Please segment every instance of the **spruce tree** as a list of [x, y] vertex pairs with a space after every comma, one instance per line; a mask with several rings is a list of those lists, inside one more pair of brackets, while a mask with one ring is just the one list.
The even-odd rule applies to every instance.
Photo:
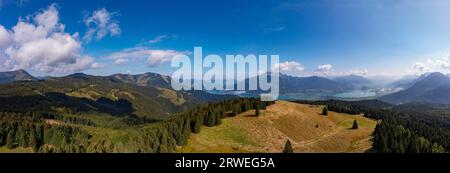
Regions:
[[196, 134], [199, 133], [200, 133], [201, 129], [201, 127], [203, 123], [201, 120], [201, 118], [199, 118], [198, 114], [194, 114], [198, 117], [194, 118], [194, 123], [192, 127], [191, 125], [192, 131], [192, 132]]
[[222, 113], [218, 113], [220, 114], [216, 116], [215, 122], [216, 124], [215, 125], [217, 126], [222, 124], [222, 120], [221, 116], [222, 118]]
[[324, 116], [328, 115], [328, 110], [327, 106], [325, 106], [322, 111], [322, 115], [326, 115]]
[[260, 106], [258, 105], [256, 105], [255, 114], [256, 116], [260, 116]]
[[445, 149], [440, 145], [439, 145], [436, 143], [435, 142], [432, 146], [432, 153], [445, 153]]
[[217, 115], [215, 113], [211, 111], [208, 116], [207, 125], [208, 127], [212, 127], [216, 125], [216, 117]]
[[11, 129], [8, 133], [6, 140], [6, 147], [10, 149], [14, 147], [14, 131], [12, 130]]
[[293, 153], [293, 150], [292, 145], [290, 141], [291, 140], [287, 140], [287, 141], [284, 148], [283, 153]]
[[354, 120], [352, 127], [352, 129], [358, 129], [358, 124], [356, 120]]
[[39, 145], [34, 129], [31, 131], [30, 138], [30, 144], [33, 149], [34, 152], [37, 152], [39, 149]]

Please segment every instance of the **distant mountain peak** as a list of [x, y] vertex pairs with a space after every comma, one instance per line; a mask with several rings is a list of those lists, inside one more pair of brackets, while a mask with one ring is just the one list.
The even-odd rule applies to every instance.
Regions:
[[373, 82], [368, 79], [364, 77], [359, 75], [351, 74], [352, 75], [342, 76], [341, 76], [333, 78], [334, 81], [345, 84], [353, 86], [356, 90], [357, 89], [365, 88], [373, 86]]
[[351, 75], [347, 75], [334, 77], [335, 79], [342, 78], [357, 78], [366, 79], [366, 77], [359, 75], [353, 74], [349, 74]]
[[[291, 94], [295, 93], [314, 92], [319, 92], [324, 91], [329, 92], [333, 91], [337, 92], [344, 91], [351, 89], [348, 85], [337, 82], [324, 77], [316, 76], [301, 77], [297, 76], [293, 76], [286, 74], [282, 73], [278, 73], [279, 77], [279, 90], [281, 94]], [[245, 80], [239, 82], [245, 82], [247, 86], [248, 81], [252, 78], [257, 78], [265, 74], [260, 74], [260, 75], [245, 79]], [[271, 77], [275, 75], [270, 73], [272, 72], [267, 72], [266, 75]], [[251, 93], [258, 93], [262, 91], [251, 91]]]
[[146, 72], [148, 73], [138, 74], [114, 74], [109, 77], [123, 82], [134, 84], [140, 86], [149, 86], [163, 88], [171, 88], [171, 83], [170, 85], [171, 80], [169, 76], [150, 72]]
[[13, 82], [18, 81], [26, 81], [37, 80], [36, 78], [31, 75], [26, 71], [22, 69], [19, 69], [19, 70], [4, 72], [0, 72], [0, 84]]
[[84, 73], [80, 73], [82, 72], [78, 73], [74, 73], [70, 75], [67, 76], [69, 77], [87, 77], [91, 76]]
[[450, 82], [450, 78], [442, 73], [438, 72], [432, 72], [434, 73], [430, 73], [425, 76], [421, 77], [416, 81], [415, 82], [416, 85], [434, 85], [449, 84]]
[[385, 96], [381, 97], [380, 99], [388, 102], [397, 104], [401, 103], [414, 102], [430, 102], [435, 103], [450, 104], [450, 93], [447, 91], [450, 91], [450, 77], [442, 73], [438, 72], [434, 72], [432, 73], [428, 73], [423, 75], [414, 81], [411, 86], [402, 91]]
[[433, 73], [429, 73], [426, 77], [439, 78], [447, 78], [448, 76], [440, 72], [431, 72]]
[[98, 79], [102, 79], [102, 77], [100, 76], [96, 76], [83, 73], [79, 72], [81, 73], [74, 73], [70, 75], [68, 75], [64, 78], [69, 78], [81, 80], [89, 80]]
[[25, 70], [23, 69], [19, 69], [12, 72], [25, 73], [30, 74]]

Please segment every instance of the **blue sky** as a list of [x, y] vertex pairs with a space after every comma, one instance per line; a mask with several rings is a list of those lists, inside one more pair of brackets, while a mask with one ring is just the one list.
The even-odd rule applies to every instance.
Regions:
[[[48, 37], [54, 32], [64, 35], [68, 34], [75, 42], [67, 54], [61, 54], [61, 60], [55, 60], [45, 56], [55, 52], [43, 53], [42, 57], [24, 60], [23, 51], [20, 47], [35, 47], [29, 42], [5, 41], [0, 56], [8, 66], [0, 67], [4, 71], [16, 68], [25, 68], [38, 75], [69, 73], [73, 71], [81, 71], [92, 74], [132, 73], [153, 72], [168, 74], [173, 70], [166, 61], [155, 61], [150, 65], [148, 54], [163, 54], [168, 56], [179, 53], [192, 52], [194, 46], [202, 46], [205, 54], [279, 54], [286, 67], [286, 73], [303, 76], [314, 75], [335, 75], [358, 74], [370, 76], [381, 75], [399, 75], [437, 71], [448, 72], [450, 61], [448, 57], [450, 41], [450, 1], [438, 0], [364, 0], [356, 0], [268, 1], [232, 1], [190, 1], [176, 0], [154, 1], [135, 0], [119, 1], [113, 0], [79, 1], [21, 0], [0, 0], [0, 24], [13, 40], [13, 29], [18, 23], [18, 19], [39, 26], [34, 18], [54, 6], [59, 18], [58, 23], [65, 27], [49, 30]], [[94, 14], [106, 14], [108, 19], [102, 26], [97, 26], [100, 19]], [[92, 36], [87, 36], [91, 30]], [[2, 39], [0, 31], [0, 44]]]

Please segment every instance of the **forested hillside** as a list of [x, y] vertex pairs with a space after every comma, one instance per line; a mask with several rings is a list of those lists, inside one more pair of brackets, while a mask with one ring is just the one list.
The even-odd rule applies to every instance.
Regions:
[[352, 102], [331, 100], [333, 101], [320, 101], [316, 102], [302, 101], [297, 101], [301, 103], [320, 104], [327, 105], [328, 109], [333, 111], [354, 114], [364, 113], [364, 116], [375, 119], [381, 120], [377, 126], [373, 134], [374, 138], [373, 148], [378, 152], [389, 153], [413, 153], [450, 152], [450, 122], [447, 115], [450, 109], [443, 111], [441, 106], [441, 113], [434, 112], [435, 116], [431, 116], [432, 112], [423, 112], [423, 107], [409, 107], [409, 109], [404, 109], [405, 105], [398, 107], [379, 101], [360, 101]]
[[6, 145], [8, 148], [23, 147], [32, 147], [35, 152], [101, 152], [174, 152], [177, 145], [185, 145], [191, 133], [199, 133], [202, 126], [213, 126], [220, 125], [223, 117], [232, 116], [251, 109], [263, 109], [274, 102], [263, 102], [256, 99], [246, 99], [244, 98], [231, 100], [199, 106], [182, 113], [179, 113], [166, 120], [157, 123], [133, 122], [118, 128], [109, 127], [100, 123], [97, 125], [94, 121], [81, 118], [71, 117], [63, 117], [43, 112], [2, 112], [0, 115], [0, 146]]

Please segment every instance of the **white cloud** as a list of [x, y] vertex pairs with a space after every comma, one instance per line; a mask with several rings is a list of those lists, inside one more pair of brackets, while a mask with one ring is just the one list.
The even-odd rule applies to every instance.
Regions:
[[0, 26], [0, 49], [9, 47], [12, 43], [13, 41], [11, 37], [9, 32], [1, 25]]
[[449, 55], [444, 55], [446, 56], [443, 56], [439, 58], [438, 57], [435, 61], [436, 65], [440, 66], [442, 68], [446, 69], [450, 69], [450, 62]]
[[428, 65], [425, 64], [420, 62], [418, 62], [414, 64], [413, 69], [413, 70], [419, 74], [422, 74], [427, 72], [431, 69], [429, 69]]
[[320, 70], [331, 70], [333, 66], [330, 64], [322, 64], [324, 65], [319, 65], [318, 68]]
[[121, 31], [121, 30], [117, 21], [113, 19], [116, 13], [111, 13], [104, 8], [92, 12], [90, 15], [85, 16], [84, 21], [84, 22], [88, 29], [87, 30], [85, 35], [83, 39], [88, 42], [94, 39], [98, 41], [105, 37], [109, 35], [111, 37], [120, 35]]
[[358, 70], [353, 70], [346, 72], [342, 73], [343, 76], [354, 75], [363, 76], [367, 76], [369, 73], [368, 69], [356, 69]]
[[324, 65], [319, 65], [315, 71], [314, 70], [314, 75], [319, 76], [332, 76], [333, 74], [332, 66], [333, 67], [331, 64], [322, 64]]
[[0, 57], [2, 64], [0, 67], [3, 70], [30, 69], [37, 71], [48, 73], [67, 73], [84, 70], [90, 68], [95, 61], [92, 57], [81, 54], [82, 46], [78, 38], [78, 33], [71, 34], [64, 32], [64, 25], [59, 22], [59, 13], [56, 5], [52, 4], [47, 8], [25, 18], [20, 18], [17, 24], [10, 30], [5, 29], [4, 26], [0, 25]]
[[37, 25], [42, 26], [49, 31], [56, 29], [63, 30], [64, 30], [64, 25], [59, 23], [59, 13], [55, 3], [51, 5], [48, 8], [48, 9], [39, 13], [34, 17], [34, 21], [35, 21]]
[[425, 60], [420, 62], [416, 62], [412, 67], [413, 73], [418, 74], [422, 74], [433, 71], [446, 71], [450, 70], [450, 60], [449, 55], [446, 55], [442, 56], [436, 56]]
[[322, 64], [324, 65], [319, 65], [315, 71], [314, 70], [313, 75], [317, 76], [328, 77], [348, 76], [350, 75], [367, 76], [369, 71], [366, 69], [359, 69], [347, 71], [342, 72], [338, 72], [334, 71], [333, 66], [330, 64]]
[[156, 67], [165, 63], [171, 61], [174, 56], [184, 54], [186, 55], [191, 53], [186, 51], [182, 52], [177, 51], [173, 50], [155, 50], [149, 49], [145, 47], [138, 47], [136, 48], [126, 49], [122, 51], [113, 53], [104, 58], [116, 60], [115, 61], [115, 63], [118, 64], [122, 63], [127, 60], [130, 59], [142, 59], [146, 60], [149, 67]]
[[169, 36], [166, 35], [160, 35], [158, 36], [153, 39], [148, 41], [150, 44], [153, 44], [161, 42], [166, 38]]
[[94, 62], [96, 63], [92, 63], [91, 68], [94, 69], [100, 69], [104, 68], [104, 64], [98, 63]]
[[304, 68], [301, 63], [294, 61], [284, 61], [286, 62], [279, 63], [274, 65], [274, 68], [279, 70], [280, 72], [284, 73], [288, 73], [296, 75], [299, 75], [304, 69]]
[[282, 31], [286, 29], [284, 26], [280, 26], [278, 27], [271, 27], [263, 28], [268, 31], [278, 32]]
[[129, 62], [129, 59], [123, 58], [118, 58], [120, 59], [116, 59], [114, 62], [115, 64], [120, 65], [125, 64]]
[[159, 43], [169, 39], [176, 39], [179, 37], [176, 35], [172, 35], [174, 34], [170, 35], [165, 34], [163, 35], [159, 35], [149, 40], [148, 39], [144, 39], [136, 46], [141, 47], [142, 47], [151, 45]]

